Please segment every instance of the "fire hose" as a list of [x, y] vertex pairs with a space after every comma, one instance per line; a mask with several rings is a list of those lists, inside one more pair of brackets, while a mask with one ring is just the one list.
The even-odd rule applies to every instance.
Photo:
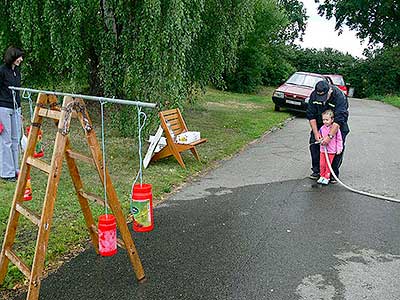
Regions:
[[[395, 202], [400, 203], [400, 200], [393, 198], [385, 196], [374, 194], [358, 190], [354, 189], [355, 188], [350, 187], [345, 184], [340, 180], [339, 179], [333, 170], [328, 157], [328, 154], [326, 146], [324, 146], [324, 152], [326, 161], [332, 176], [336, 179], [335, 180], [345, 188], [351, 191], [352, 192], [370, 197], [371, 197], [387, 201]], [[315, 142], [318, 143], [319, 145], [319, 142]]]

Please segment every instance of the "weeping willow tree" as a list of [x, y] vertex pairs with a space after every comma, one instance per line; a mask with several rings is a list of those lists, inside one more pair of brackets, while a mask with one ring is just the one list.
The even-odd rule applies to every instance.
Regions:
[[254, 1], [236, 0], [197, 0], [144, 0], [140, 1], [94, 0], [2, 0], [0, 12], [0, 45], [3, 50], [11, 44], [22, 47], [27, 54], [24, 66], [25, 84], [32, 82], [37, 85], [48, 85], [67, 81], [72, 83], [72, 89], [78, 88], [86, 83], [92, 92], [110, 96], [139, 98], [161, 103], [179, 102], [186, 97], [192, 86], [196, 84], [202, 86], [211, 81], [218, 82], [223, 72], [234, 65], [238, 46], [244, 35], [252, 26], [254, 9]]
[[210, 82], [221, 84], [222, 74], [234, 66], [238, 47], [246, 33], [253, 27], [254, 0], [70, 0], [0, 0], [0, 48], [4, 50], [10, 45], [18, 46], [24, 49], [26, 56], [23, 67], [24, 85], [49, 88], [68, 85], [69, 92], [79, 92], [86, 86], [91, 94], [119, 97], [160, 103], [160, 108], [171, 106], [180, 106], [189, 95], [194, 87], [203, 87]]

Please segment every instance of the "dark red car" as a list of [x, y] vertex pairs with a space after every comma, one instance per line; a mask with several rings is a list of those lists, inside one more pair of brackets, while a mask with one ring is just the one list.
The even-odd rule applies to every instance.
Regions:
[[305, 112], [307, 109], [310, 94], [314, 90], [316, 83], [322, 80], [328, 81], [330, 84], [330, 81], [323, 75], [315, 73], [301, 72], [296, 72], [283, 84], [275, 90], [272, 96], [272, 99], [275, 105], [275, 111], [279, 111], [281, 107], [284, 107], [291, 110]]
[[348, 93], [348, 89], [342, 75], [334, 74], [327, 74], [323, 76], [325, 76], [329, 77], [332, 81], [332, 83], [338, 87], [347, 97]]

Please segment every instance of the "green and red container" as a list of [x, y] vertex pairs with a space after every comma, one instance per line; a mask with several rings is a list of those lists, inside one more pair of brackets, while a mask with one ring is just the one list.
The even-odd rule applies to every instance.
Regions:
[[[42, 142], [42, 132], [39, 128], [37, 139], [35, 150], [33, 156], [35, 158], [40, 158], [44, 156], [44, 152]], [[30, 129], [31, 131], [31, 126], [29, 126], [26, 128], [26, 132], [29, 137]]]
[[152, 188], [152, 184], [135, 184], [133, 188], [132, 195], [132, 210], [134, 219], [133, 224], [133, 230], [137, 232], [147, 232], [153, 230], [154, 226], [153, 209]]

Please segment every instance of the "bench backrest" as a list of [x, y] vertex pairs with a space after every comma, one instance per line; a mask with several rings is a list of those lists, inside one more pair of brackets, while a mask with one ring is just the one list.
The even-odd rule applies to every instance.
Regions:
[[167, 131], [169, 134], [167, 123], [169, 123], [173, 131], [175, 136], [183, 132], [188, 131], [187, 127], [184, 121], [179, 109], [177, 108], [169, 110], [163, 111], [162, 110], [159, 114], [161, 122], [161, 124], [163, 128], [167, 138], [168, 140], [168, 136]]

